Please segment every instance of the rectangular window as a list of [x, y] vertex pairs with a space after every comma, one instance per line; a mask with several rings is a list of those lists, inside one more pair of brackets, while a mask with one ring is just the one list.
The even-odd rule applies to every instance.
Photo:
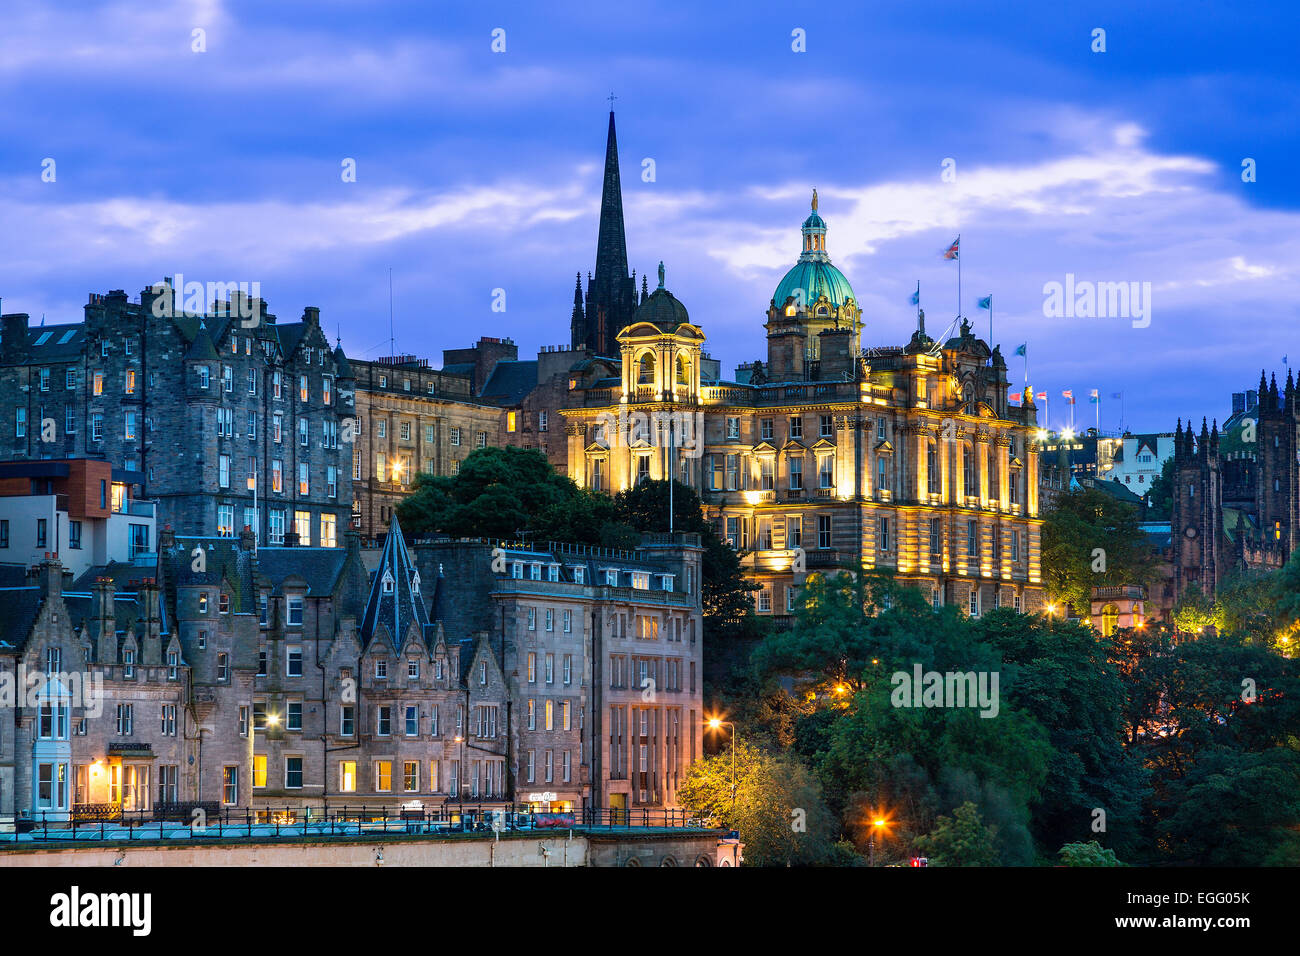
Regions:
[[795, 456], [788, 459], [789, 479], [789, 488], [792, 490], [802, 490], [803, 486], [802, 480], [803, 464], [803, 458], [800, 456]]
[[419, 763], [415, 761], [405, 761], [403, 764], [403, 783], [405, 792], [417, 792], [419, 789]]
[[833, 417], [829, 415], [821, 415], [819, 422], [819, 435], [823, 438], [834, 438], [833, 421]]
[[978, 525], [976, 520], [972, 519], [967, 521], [967, 557], [978, 557]]
[[819, 483], [819, 488], [824, 489], [834, 489], [834, 458], [830, 455], [824, 455], [819, 457], [818, 461]]
[[339, 768], [340, 771], [339, 786], [341, 792], [348, 793], [355, 792], [356, 788], [356, 761], [340, 761]]
[[377, 709], [377, 727], [376, 732], [378, 736], [391, 736], [392, 724], [392, 708], [388, 705], [380, 705]]
[[941, 552], [941, 519], [937, 518], [931, 518], [929, 524], [929, 552], [932, 558], [936, 558], [940, 556]]
[[288, 645], [286, 648], [286, 676], [291, 677], [301, 677], [303, 674], [303, 651], [301, 645]]
[[392, 765], [390, 761], [376, 761], [375, 768], [376, 784], [375, 788], [377, 792], [391, 792], [391, 781]]
[[879, 517], [878, 523], [879, 551], [884, 552], [889, 551], [889, 518], [885, 517]]
[[831, 525], [832, 517], [829, 515], [819, 515], [817, 519], [818, 523], [818, 549], [829, 549], [831, 546]]
[[238, 780], [238, 766], [225, 766], [223, 770], [222, 803], [226, 805], [237, 805], [239, 801]]

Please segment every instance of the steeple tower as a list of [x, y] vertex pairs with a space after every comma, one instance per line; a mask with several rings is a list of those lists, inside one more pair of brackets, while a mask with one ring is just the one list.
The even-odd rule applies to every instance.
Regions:
[[615, 336], [629, 324], [637, 305], [634, 279], [628, 273], [627, 254], [614, 114], [611, 108], [609, 119], [595, 273], [588, 286], [584, 328], [578, 329], [576, 322], [572, 329], [572, 345], [576, 348], [585, 346], [606, 357], [619, 354]]

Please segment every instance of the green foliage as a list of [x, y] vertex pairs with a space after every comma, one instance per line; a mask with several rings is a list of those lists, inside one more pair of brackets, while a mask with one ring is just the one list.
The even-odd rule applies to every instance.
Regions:
[[[418, 475], [411, 494], [397, 506], [397, 517], [412, 537], [435, 532], [451, 535], [516, 540], [525, 535], [536, 541], [560, 541], [627, 550], [638, 546], [641, 534], [669, 531], [669, 482], [645, 482], [614, 497], [578, 488], [572, 480], [555, 472], [542, 452], [509, 447], [476, 449], [465, 460], [455, 477]], [[761, 634], [751, 595], [758, 587], [744, 577], [739, 555], [720, 539], [704, 517], [700, 499], [692, 488], [673, 482], [673, 531], [700, 534], [704, 551], [701, 563], [702, 590], [706, 635], [713, 641], [755, 639]]]
[[1078, 616], [1085, 617], [1090, 613], [1091, 588], [1112, 585], [1146, 585], [1154, 578], [1156, 564], [1148, 540], [1140, 529], [1138, 509], [1094, 487], [1059, 495], [1053, 508], [1045, 513], [1041, 541], [1041, 561], [1044, 583], [1052, 600], [1068, 602]]
[[1069, 843], [1062, 846], [1059, 853], [1062, 865], [1070, 867], [1116, 867], [1125, 865], [1117, 857], [1114, 851], [1103, 847], [1095, 839], [1086, 843]]
[[694, 813], [714, 821], [715, 825], [738, 830], [743, 843], [746, 865], [762, 866], [830, 864], [841, 865], [855, 861], [839, 843], [836, 822], [821, 799], [820, 784], [798, 760], [787, 754], [772, 754], [740, 741], [735, 747], [735, 795], [732, 791], [733, 767], [730, 747], [715, 756], [706, 757], [692, 766], [677, 794], [681, 802]]
[[1147, 520], [1169, 520], [1172, 516], [1173, 494], [1173, 457], [1165, 459], [1162, 467], [1161, 474], [1152, 481], [1145, 498], [1148, 511], [1146, 516]]
[[1202, 756], [1183, 777], [1173, 781], [1158, 806], [1157, 838], [1168, 862], [1183, 865], [1229, 866], [1300, 865], [1300, 832], [1295, 825], [1300, 816], [1300, 756], [1294, 750], [1274, 747], [1261, 752], [1242, 752], [1220, 747]]
[[968, 801], [957, 807], [951, 817], [943, 816], [939, 817], [930, 833], [916, 839], [917, 851], [928, 858], [931, 866], [993, 866], [998, 862], [995, 846], [995, 831], [983, 823], [976, 805]]
[[397, 514], [408, 535], [417, 536], [431, 532], [439, 532], [454, 536], [485, 537], [516, 540], [541, 512], [577, 497], [579, 490], [571, 479], [557, 474], [541, 451], [508, 447], [476, 449], [464, 460], [457, 476], [417, 475], [411, 493], [397, 507]]
[[1126, 851], [1140, 841], [1141, 802], [1148, 783], [1139, 758], [1125, 749], [1127, 695], [1121, 666], [1111, 658], [1110, 644], [1088, 625], [1029, 617], [1005, 610], [991, 612], [972, 625], [976, 635], [1001, 653], [1004, 698], [1046, 729], [1051, 749], [1045, 782], [1032, 807], [1034, 834], [1043, 850], [1090, 832], [1095, 807], [1106, 811], [1108, 843]]

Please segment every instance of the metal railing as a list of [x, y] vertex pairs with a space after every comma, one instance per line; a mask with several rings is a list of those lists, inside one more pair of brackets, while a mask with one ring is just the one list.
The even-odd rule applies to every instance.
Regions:
[[452, 803], [418, 810], [389, 805], [345, 805], [326, 808], [293, 806], [240, 808], [224, 807], [210, 801], [160, 805], [146, 810], [122, 810], [120, 804], [79, 804], [67, 815], [42, 811], [38, 817], [14, 817], [11, 835], [0, 830], [0, 842], [64, 843], [85, 841], [138, 842], [181, 840], [284, 839], [386, 835], [489, 835], [575, 828], [705, 828], [705, 823], [686, 810], [669, 808], [585, 808], [573, 811], [539, 811], [529, 805], [500, 802]]

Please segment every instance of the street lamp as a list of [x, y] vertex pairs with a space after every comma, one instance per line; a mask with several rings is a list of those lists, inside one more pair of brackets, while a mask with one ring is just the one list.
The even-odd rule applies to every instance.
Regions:
[[876, 818], [871, 822], [871, 826], [869, 832], [869, 866], [874, 868], [875, 848], [876, 835], [878, 831], [883, 834], [884, 827], [886, 826], [886, 820], [882, 818]]
[[716, 718], [708, 719], [707, 726], [717, 732], [724, 725], [731, 728], [731, 797], [733, 824], [734, 822], [736, 790], [735, 760], [736, 754], [736, 732], [734, 723]]

